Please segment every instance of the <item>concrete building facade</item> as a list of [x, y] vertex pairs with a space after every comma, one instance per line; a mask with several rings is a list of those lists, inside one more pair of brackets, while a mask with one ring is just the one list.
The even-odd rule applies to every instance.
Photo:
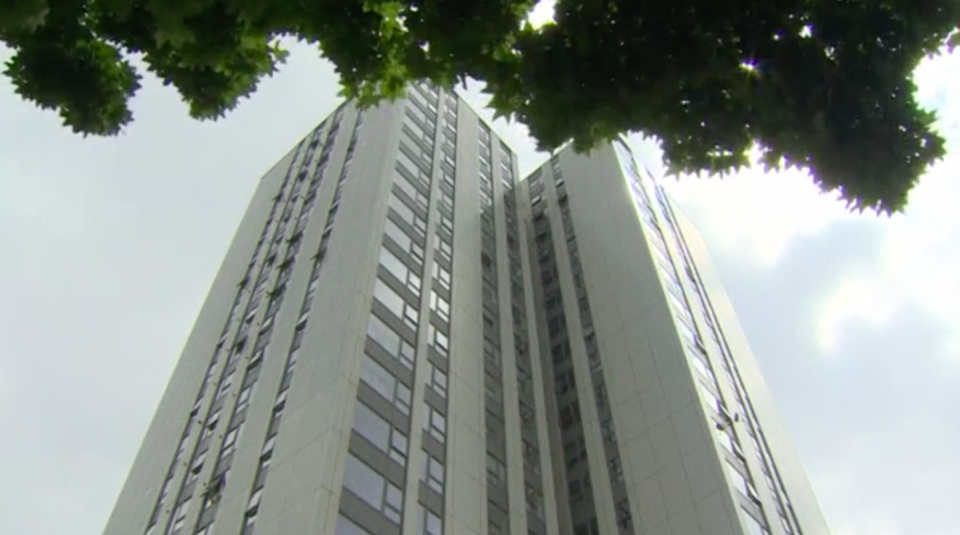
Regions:
[[199, 315], [105, 530], [105, 535], [506, 534], [820, 535], [828, 533], [804, 474], [773, 414], [770, 398], [694, 229], [621, 144], [610, 144], [586, 156], [563, 149], [525, 180], [519, 180], [516, 156], [457, 95], [425, 84], [411, 86], [407, 98], [362, 111], [346, 102], [264, 175]]

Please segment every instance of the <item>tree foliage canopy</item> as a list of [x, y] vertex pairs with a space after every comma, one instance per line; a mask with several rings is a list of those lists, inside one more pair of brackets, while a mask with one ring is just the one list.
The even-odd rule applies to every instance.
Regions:
[[486, 82], [495, 110], [525, 123], [542, 149], [552, 149], [571, 139], [581, 151], [631, 130], [657, 136], [674, 171], [723, 173], [746, 165], [748, 149], [759, 142], [767, 166], [807, 166], [822, 189], [838, 191], [853, 207], [887, 212], [900, 209], [921, 173], [945, 153], [944, 140], [933, 130], [934, 114], [917, 106], [912, 71], [922, 58], [938, 51], [960, 22], [960, 1], [941, 0], [557, 0], [554, 22], [535, 29], [525, 20], [537, 0], [53, 0], [0, 0], [0, 40], [16, 51], [4, 70], [21, 97], [59, 113], [66, 125], [83, 134], [114, 135], [133, 119], [127, 101], [138, 90], [140, 76], [126, 58], [138, 54], [157, 76], [180, 92], [194, 118], [219, 118], [256, 90], [259, 79], [276, 71], [285, 54], [276, 41], [290, 35], [314, 44], [336, 66], [346, 95], [366, 104], [401, 95], [408, 80], [429, 79], [446, 87], [468, 77]]

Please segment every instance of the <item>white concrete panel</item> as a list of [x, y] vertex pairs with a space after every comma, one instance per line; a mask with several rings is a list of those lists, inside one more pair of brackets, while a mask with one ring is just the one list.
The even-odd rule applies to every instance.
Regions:
[[653, 527], [666, 521], [668, 516], [661, 483], [660, 478], [655, 474], [640, 481], [637, 485], [637, 495], [639, 498], [638, 510], [640, 511], [640, 519], [644, 528], [648, 530], [652, 529]]
[[726, 488], [726, 483], [723, 478], [715, 447], [711, 443], [684, 455], [683, 461], [693, 501], [699, 501], [716, 492]]

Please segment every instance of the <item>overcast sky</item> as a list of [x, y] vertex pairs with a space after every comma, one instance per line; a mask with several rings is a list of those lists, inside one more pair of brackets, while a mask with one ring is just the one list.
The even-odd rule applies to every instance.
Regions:
[[[0, 533], [12, 535], [95, 535], [101, 532], [175, 362], [260, 175], [335, 107], [338, 84], [332, 69], [311, 50], [296, 47], [286, 68], [226, 119], [216, 123], [192, 122], [174, 91], [149, 77], [134, 104], [137, 122], [117, 139], [82, 139], [60, 126], [57, 117], [20, 101], [5, 78], [0, 79], [0, 419]], [[960, 192], [954, 173], [960, 158], [960, 55], [925, 63], [917, 72], [921, 101], [938, 109], [953, 155], [929, 173], [911, 196], [907, 214], [891, 218], [846, 214], [841, 203], [819, 194], [804, 175], [745, 173], [728, 179], [685, 179], [670, 188], [705, 237], [835, 535], [958, 535], [960, 526], [954, 514], [960, 478], [960, 329], [960, 216], [954, 207]], [[542, 161], [521, 127], [499, 122], [494, 127], [519, 152], [522, 172]], [[475, 91], [466, 97], [477, 107], [484, 101]]]

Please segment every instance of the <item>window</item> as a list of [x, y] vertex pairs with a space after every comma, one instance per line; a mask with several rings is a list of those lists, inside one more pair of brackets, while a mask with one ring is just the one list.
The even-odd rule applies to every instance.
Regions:
[[415, 356], [415, 349], [378, 317], [371, 313], [369, 320], [366, 334], [388, 353], [392, 356], [397, 359], [407, 368], [412, 370]]
[[[404, 169], [409, 174], [421, 180], [428, 178], [428, 173], [423, 169], [422, 165], [409, 156], [404, 150], [398, 150], [398, 165]], [[402, 143], [404, 148], [409, 149], [408, 143]], [[410, 150], [411, 153], [417, 153], [421, 151]]]
[[695, 346], [692, 347], [688, 344], [685, 345], [686, 352], [694, 368], [706, 379], [712, 384], [716, 384], [716, 380], [712, 371], [706, 361], [707, 357]]
[[206, 431], [213, 431], [216, 427], [218, 425], [221, 414], [221, 409], [217, 409], [216, 411], [209, 415], [207, 420], [206, 427]]
[[535, 473], [540, 474], [540, 464], [538, 447], [524, 440], [522, 440], [522, 446], [525, 465]]
[[380, 252], [379, 263], [415, 294], [419, 297], [420, 293], [421, 280], [419, 275], [407, 267], [404, 263], [385, 247], [382, 247]]
[[536, 417], [535, 410], [522, 400], [519, 401], [519, 411], [523, 427], [532, 430], [535, 434], [536, 424]]
[[401, 432], [362, 402], [358, 401], [355, 407], [353, 423], [353, 430], [401, 465], [405, 465], [407, 453], [407, 437]]
[[206, 451], [197, 454], [191, 465], [191, 467], [186, 483], [189, 483], [194, 481], [198, 478], [200, 473], [202, 470], [206, 456]]
[[371, 468], [351, 454], [347, 455], [343, 487], [375, 509], [382, 512], [389, 520], [396, 524], [400, 524], [402, 510], [403, 494], [401, 490]]
[[448, 232], [452, 234], [453, 232], [453, 221], [452, 217], [446, 214], [441, 211], [438, 214], [440, 218], [440, 226], [444, 228]]
[[587, 455], [585, 440], [583, 436], [577, 436], [577, 437], [564, 444], [563, 448], [566, 465], [568, 470], [573, 468], [583, 461], [586, 461]]
[[432, 324], [428, 324], [428, 344], [435, 349], [438, 353], [444, 357], [447, 357], [449, 353], [449, 338], [441, 330], [437, 328]]
[[769, 531], [764, 527], [763, 523], [756, 518], [746, 510], [741, 508], [740, 511], [740, 515], [748, 535], [769, 535]]
[[259, 461], [259, 465], [257, 471], [257, 479], [262, 480], [269, 468], [272, 463], [272, 451], [267, 452], [269, 453], [262, 454]]
[[388, 371], [368, 355], [364, 355], [361, 364], [360, 376], [362, 381], [382, 396], [404, 414], [410, 415], [411, 391]]
[[487, 369], [485, 374], [484, 387], [488, 407], [496, 407], [502, 412], [502, 395], [503, 391], [501, 381], [499, 377], [499, 370]]
[[413, 183], [400, 170], [396, 170], [394, 174], [394, 184], [396, 188], [402, 191], [420, 208], [426, 211], [429, 206], [429, 199], [428, 195], [424, 193]]
[[734, 437], [731, 430], [727, 426], [717, 425], [713, 427], [715, 428], [720, 444], [731, 453], [738, 457], [742, 458], [743, 456], [742, 450]]
[[422, 504], [418, 504], [417, 517], [416, 535], [441, 535], [443, 530], [442, 521], [438, 516], [425, 508]]
[[726, 464], [727, 471], [729, 475], [729, 479], [734, 487], [738, 490], [745, 496], [750, 496], [755, 493], [751, 492], [749, 480], [736, 466], [729, 461]]
[[689, 325], [693, 325], [694, 323], [693, 317], [686, 303], [682, 301], [672, 292], [668, 291], [666, 294], [668, 299], [677, 313], [678, 318], [685, 322]]
[[404, 121], [402, 132], [405, 137], [404, 142], [405, 146], [413, 145], [418, 146], [423, 145], [428, 152], [432, 152], [434, 143], [434, 132], [431, 130], [424, 130], [421, 125], [409, 118]]
[[701, 381], [696, 381], [696, 382], [703, 397], [705, 404], [712, 409], [718, 414], [722, 415], [726, 414], [725, 406], [720, 398], [715, 394]]
[[431, 362], [427, 361], [428, 370], [427, 374], [427, 385], [442, 398], [446, 400], [447, 392], [447, 376], [445, 372]]
[[237, 413], [247, 408], [252, 392], [254, 386], [252, 383], [242, 389], [239, 394], [234, 412]]
[[182, 528], [186, 517], [190, 507], [191, 501], [187, 501], [177, 506], [172, 516], [174, 520], [170, 528], [170, 533], [176, 532]]
[[373, 535], [361, 528], [356, 524], [341, 514], [338, 517], [334, 535]]
[[435, 248], [437, 252], [439, 257], [443, 258], [445, 261], [450, 262], [452, 261], [452, 246], [443, 239], [440, 234], [435, 234]]
[[[422, 109], [429, 109], [434, 115], [436, 112], [436, 105], [434, 102], [437, 98], [429, 89], [425, 89], [417, 86], [414, 91], [408, 91], [408, 98]], [[424, 95], [425, 92], [430, 92], [432, 99], [426, 98]], [[408, 106], [408, 108], [415, 108], [418, 106]]]
[[448, 192], [444, 186], [439, 189], [440, 196], [439, 201], [439, 206], [443, 208], [452, 213], [454, 208], [454, 198], [452, 193]]
[[555, 382], [555, 392], [558, 400], [561, 399], [566, 392], [576, 389], [575, 377], [573, 368], [568, 370], [556, 373], [554, 378]]
[[632, 519], [632, 515], [629, 508], [629, 504], [626, 499], [624, 499], [615, 505], [617, 524], [621, 529], [628, 530], [632, 529], [633, 525]]
[[677, 322], [677, 324], [681, 333], [684, 337], [687, 342], [695, 345], [696, 346], [702, 346], [699, 335], [684, 321]]
[[234, 371], [230, 371], [227, 376], [222, 379], [219, 391], [217, 397], [219, 397], [223, 395], [229, 390], [232, 385], [234, 375]]
[[610, 479], [616, 484], [621, 484], [624, 482], [623, 471], [622, 463], [619, 457], [615, 457], [608, 461], [608, 467], [610, 475]]
[[412, 305], [407, 302], [398, 294], [379, 278], [376, 281], [373, 293], [374, 298], [387, 308], [398, 318], [402, 320], [411, 328], [415, 330], [417, 327], [419, 315], [418, 310]]
[[569, 500], [571, 503], [581, 501], [585, 496], [585, 490], [583, 482], [580, 480], [576, 480], [568, 483], [568, 490]]
[[616, 434], [613, 419], [611, 418], [607, 418], [601, 422], [601, 429], [602, 435], [605, 441], [613, 443], [616, 443]]
[[444, 474], [444, 466], [442, 462], [432, 456], [424, 450], [421, 450], [421, 468], [420, 481], [439, 494], [443, 496]]
[[435, 291], [431, 290], [430, 306], [431, 310], [435, 311], [439, 317], [445, 321], [449, 322], [450, 316], [450, 306], [448, 302]]
[[541, 494], [536, 488], [529, 484], [526, 484], [525, 489], [527, 510], [537, 518], [542, 519], [543, 517], [543, 500]]
[[409, 224], [422, 234], [426, 233], [426, 221], [417, 214], [407, 204], [394, 194], [391, 194], [389, 201], [389, 206], [401, 219]]
[[239, 426], [229, 430], [224, 439], [221, 451], [221, 458], [233, 452], [236, 448], [236, 444], [240, 430]]
[[425, 405], [425, 413], [423, 423], [423, 430], [431, 435], [440, 442], [443, 443], [445, 439], [445, 430], [446, 424], [444, 415], [429, 405]]
[[449, 292], [451, 288], [452, 279], [449, 271], [438, 263], [434, 262], [433, 265], [433, 278], [445, 289]]
[[575, 424], [581, 422], [581, 415], [579, 405], [576, 401], [570, 405], [563, 407], [559, 412], [560, 425], [563, 430], [567, 430]]
[[263, 487], [260, 487], [252, 493], [247, 506], [245, 514], [245, 522], [246, 526], [250, 526], [255, 522], [261, 501], [263, 491]]
[[486, 464], [487, 472], [487, 479], [489, 484], [495, 486], [504, 486], [506, 483], [506, 471], [504, 463], [492, 455], [488, 451]]
[[256, 350], [250, 358], [248, 364], [248, 368], [256, 365], [260, 363], [264, 356], [266, 349], [262, 347], [260, 349]]
[[274, 448], [276, 443], [276, 439], [277, 435], [273, 434], [265, 441], [264, 446], [262, 450], [261, 455], [265, 455], [272, 454]]
[[285, 407], [285, 403], [289, 393], [289, 386], [280, 391], [277, 395], [274, 405], [274, 411], [281, 411]]
[[422, 263], [423, 259], [423, 248], [421, 244], [414, 240], [392, 221], [388, 218], [385, 225], [385, 234], [398, 245], [401, 249], [409, 254], [419, 262]]

